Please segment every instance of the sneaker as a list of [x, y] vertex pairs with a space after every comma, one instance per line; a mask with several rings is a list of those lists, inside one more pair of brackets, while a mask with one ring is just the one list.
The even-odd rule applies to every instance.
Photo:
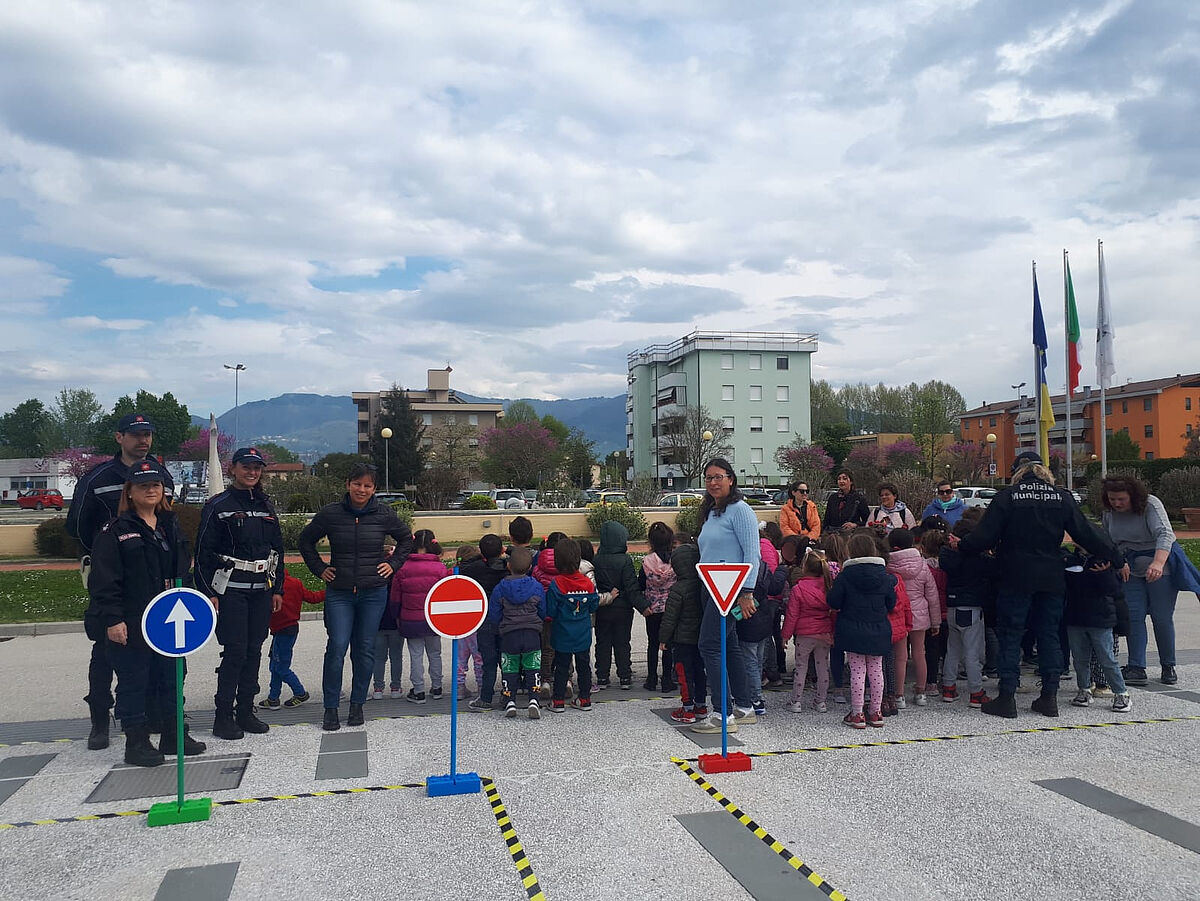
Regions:
[[294, 695], [286, 701], [283, 705], [286, 708], [295, 708], [305, 703], [310, 700], [310, 694], [306, 692], [296, 695]]
[[814, 710], [819, 713], [826, 713], [828, 710], [827, 702], [821, 701], [815, 703]]
[[1079, 707], [1086, 707], [1090, 706], [1092, 698], [1092, 693], [1086, 689], [1081, 689], [1071, 701], [1071, 705]]
[[1091, 687], [1091, 693], [1094, 698], [1105, 698], [1112, 697], [1114, 693], [1109, 685], [1102, 684], [1098, 684]]
[[632, 679], [621, 679], [620, 682], [620, 689], [623, 691], [628, 691], [632, 689]]
[[881, 712], [883, 716], [895, 716], [898, 712], [898, 706], [894, 697], [885, 694], [881, 706]]
[[540, 709], [540, 705], [537, 698], [534, 698], [530, 700], [527, 711], [528, 718], [533, 720], [540, 719], [541, 714]]
[[1042, 694], [1031, 703], [1031, 711], [1036, 712], [1048, 717], [1059, 717], [1056, 696], [1051, 694]]
[[538, 694], [541, 701], [550, 701], [552, 693], [552, 685], [551, 680], [544, 680], [541, 684], [538, 690]]
[[280, 699], [267, 697], [259, 701], [257, 706], [261, 709], [268, 710], [278, 710], [281, 706]]
[[597, 680], [593, 688], [594, 691], [599, 691], [608, 689], [612, 686], [609, 680]]
[[[691, 731], [697, 734], [721, 734], [722, 727], [719, 715], [714, 715], [703, 721], [691, 726]], [[738, 732], [738, 724], [732, 717], [727, 720], [726, 726], [727, 728], [727, 733], [732, 734]]]
[[897, 695], [894, 700], [895, 708], [898, 710], [904, 710], [907, 706], [905, 698], [903, 695]]
[[781, 688], [784, 683], [782, 677], [775, 677], [767, 680], [764, 687], [771, 688]]
[[877, 728], [881, 728], [884, 726], [883, 717], [880, 711], [877, 711], [866, 714], [866, 721], [867, 725]]
[[1000, 717], [1013, 719], [1017, 718], [1017, 714], [1014, 696], [1001, 694], [996, 698], [983, 703], [980, 709], [985, 714]]
[[472, 692], [464, 686], [459, 686], [457, 698], [459, 702], [466, 702], [473, 698], [474, 696]]
[[1113, 712], [1128, 712], [1132, 706], [1130, 693], [1122, 693], [1120, 694], [1114, 694], [1112, 705]]
[[390, 698], [398, 700], [404, 698], [404, 693], [400, 687], [394, 687], [390, 689]]
[[430, 693], [431, 697], [435, 700], [440, 700], [443, 695], [443, 691], [441, 687], [431, 688]]
[[988, 696], [985, 691], [981, 690], [982, 691], [970, 693], [969, 704], [970, 707], [978, 709], [991, 700]]
[[844, 704], [848, 703], [846, 695], [844, 691], [840, 690], [835, 690], [833, 699], [836, 704]]
[[1130, 666], [1122, 667], [1122, 674], [1127, 685], [1140, 686], [1148, 685], [1148, 677], [1144, 667]]
[[1171, 685], [1178, 683], [1178, 679], [1175, 666], [1163, 665], [1161, 672], [1161, 677], [1160, 681], [1164, 684]]
[[843, 722], [855, 729], [863, 730], [867, 728], [866, 716], [861, 712], [850, 712], [843, 718]]
[[506, 718], [514, 718], [517, 714], [517, 707], [514, 700], [507, 700], [505, 707], [505, 714]]
[[566, 708], [565, 700], [552, 700], [551, 710], [556, 713], [564, 713]]
[[576, 697], [571, 702], [571, 706], [583, 711], [589, 711], [593, 709], [593, 706], [590, 698], [586, 697]]
[[681, 706], [670, 713], [670, 718], [673, 722], [688, 725], [694, 724], [697, 719], [694, 709], [689, 710]]
[[958, 696], [957, 685], [943, 685], [941, 691], [942, 702], [951, 703], [957, 700]]
[[753, 711], [756, 716], [767, 716], [767, 709], [763, 700], [755, 700], [753, 703]]
[[426, 703], [426, 696], [425, 692], [419, 692], [419, 693], [412, 689], [410, 689], [406, 696], [406, 700], [416, 704], [422, 705]]
[[802, 712], [802, 701], [792, 701], [787, 705], [789, 710], [795, 713], [799, 713]]
[[697, 704], [694, 709], [694, 712], [697, 720], [703, 719], [709, 717], [709, 710], [707, 706], [703, 704]]
[[757, 716], [754, 708], [746, 709], [735, 706], [732, 716], [734, 722], [745, 725], [754, 724], [757, 722]]
[[490, 702], [486, 702], [480, 697], [476, 697], [469, 702], [467, 709], [471, 711], [481, 712], [491, 710], [492, 706]]
[[916, 706], [921, 707], [927, 706], [927, 695], [923, 692], [914, 694], [914, 702]]
[[376, 686], [373, 690], [370, 696], [372, 700], [379, 700], [383, 699], [384, 694], [381, 686]]

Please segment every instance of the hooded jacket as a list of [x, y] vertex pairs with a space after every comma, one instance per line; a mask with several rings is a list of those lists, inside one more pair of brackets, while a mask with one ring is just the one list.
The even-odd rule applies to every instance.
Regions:
[[907, 548], [890, 552], [886, 566], [887, 571], [899, 577], [904, 583], [911, 607], [912, 630], [925, 630], [941, 623], [941, 605], [935, 580], [932, 572], [917, 548]]
[[943, 506], [941, 502], [935, 498], [923, 511], [921, 519], [923, 520], [931, 516], [942, 516], [951, 527], [961, 519], [966, 509], [966, 504], [962, 497], [956, 493], [948, 505]]
[[420, 552], [410, 554], [392, 578], [385, 617], [390, 615], [395, 618], [400, 633], [405, 637], [419, 637], [435, 634], [424, 617], [425, 598], [436, 583], [447, 576], [449, 572], [437, 554]]
[[797, 508], [792, 497], [780, 508], [779, 523], [780, 529], [785, 537], [789, 535], [799, 535], [808, 537], [814, 541], [820, 537], [822, 524], [818, 509], [814, 501], [806, 499], [802, 504], [802, 509]]
[[947, 579], [947, 604], [949, 608], [962, 607], [975, 607], [986, 608], [992, 606], [998, 574], [998, 565], [994, 555], [968, 555], [946, 545], [939, 552], [939, 567]]
[[[347, 493], [340, 502], [324, 506], [302, 531], [299, 538], [300, 551], [308, 568], [319, 577], [328, 566], [336, 569], [336, 577], [329, 588], [355, 592], [387, 585], [388, 579], [377, 574], [378, 564], [389, 561], [394, 573], [403, 566], [413, 548], [412, 532], [389, 506], [381, 504], [373, 495], [361, 511], [353, 510]], [[330, 546], [330, 560], [327, 564], [317, 551], [316, 544], [322, 537], [328, 537]], [[390, 559], [384, 547], [384, 538], [389, 535], [397, 542]]]
[[525, 630], [541, 633], [547, 614], [545, 591], [533, 576], [527, 574], [520, 576], [508, 576], [498, 583], [490, 597], [487, 619], [498, 627], [499, 634], [504, 635], [514, 631]]
[[1110, 629], [1115, 628], [1120, 635], [1129, 635], [1130, 617], [1122, 586], [1115, 570], [1111, 568], [1099, 571], [1090, 568], [1095, 564], [1104, 562], [1073, 553], [1064, 559], [1066, 591], [1063, 621], [1067, 627]]
[[676, 577], [669, 558], [665, 560], [658, 552], [653, 552], [643, 557], [639, 581], [639, 585], [643, 590], [646, 601], [645, 615], [661, 614], [665, 609], [666, 601], [671, 587], [675, 581]]
[[828, 635], [832, 638], [834, 631], [834, 614], [829, 606], [823, 578], [807, 576], [800, 579], [792, 588], [782, 629], [782, 636], [785, 643], [793, 637]]
[[838, 650], [872, 656], [883, 656], [890, 650], [892, 643], [892, 629], [888, 615], [897, 605], [897, 578], [886, 571], [883, 559], [879, 557], [862, 557], [847, 560], [828, 594], [828, 604], [836, 613], [834, 648]]
[[703, 598], [699, 576], [696, 566], [700, 559], [699, 548], [693, 544], [682, 544], [672, 552], [671, 565], [676, 578], [669, 591], [659, 632], [661, 643], [672, 644], [698, 645], [701, 621], [703, 617]]
[[587, 576], [579, 572], [566, 575], [560, 574], [553, 579], [546, 591], [546, 611], [551, 620], [551, 646], [556, 653], [579, 653], [590, 649], [592, 638], [592, 616], [599, 607], [599, 597], [593, 584]]
[[889, 613], [889, 620], [891, 624], [892, 644], [906, 639], [908, 635], [914, 629], [912, 611], [910, 599], [903, 580], [897, 577], [896, 593], [897, 599], [896, 605]]
[[615, 520], [608, 520], [601, 525], [599, 546], [593, 561], [597, 589], [601, 594], [617, 587], [619, 594], [605, 610], [631, 609], [644, 610], [647, 601], [638, 585], [638, 578], [632, 559], [627, 552], [628, 533], [625, 527]]
[[531, 570], [532, 575], [544, 588], [548, 588], [551, 583], [559, 574], [555, 565], [554, 548], [545, 548], [539, 554]]
[[[483, 588], [485, 596], [489, 597], [489, 615], [491, 610], [491, 600], [494, 589], [508, 574], [506, 562], [502, 556], [488, 561], [481, 556], [460, 567], [459, 573], [474, 580]], [[494, 628], [494, 622], [489, 626], [490, 621], [485, 619], [484, 628]]]
[[320, 604], [324, 602], [326, 594], [325, 590], [315, 591], [306, 588], [303, 581], [285, 572], [282, 595], [283, 601], [279, 610], [272, 613], [269, 624], [270, 634], [297, 634], [299, 619], [303, 603]]

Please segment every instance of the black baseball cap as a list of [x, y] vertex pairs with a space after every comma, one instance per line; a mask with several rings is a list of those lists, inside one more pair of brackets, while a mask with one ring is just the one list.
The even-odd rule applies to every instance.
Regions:
[[1033, 464], [1044, 465], [1044, 462], [1038, 453], [1031, 450], [1020, 452], [1016, 457], [1012, 465], [1011, 471], [1014, 472], [1019, 468], [1027, 464]]
[[254, 447], [238, 448], [232, 456], [232, 463], [256, 463], [266, 466], [266, 461], [258, 449]]
[[130, 467], [128, 481], [137, 484], [149, 482], [164, 483], [164, 476], [161, 467], [155, 462], [148, 460], [143, 460]]
[[122, 433], [140, 431], [144, 431], [155, 432], [156, 430], [152, 422], [145, 415], [137, 413], [131, 413], [122, 417], [118, 423], [117, 430]]

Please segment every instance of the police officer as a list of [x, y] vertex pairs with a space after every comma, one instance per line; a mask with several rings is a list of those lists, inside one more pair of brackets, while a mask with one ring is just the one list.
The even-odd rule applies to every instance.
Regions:
[[236, 449], [230, 467], [231, 487], [209, 500], [202, 513], [198, 531], [194, 576], [197, 589], [207, 594], [218, 611], [216, 636], [223, 649], [217, 673], [216, 714], [212, 731], [216, 737], [231, 740], [242, 739], [245, 732], [264, 733], [270, 728], [254, 714], [262, 645], [268, 633], [270, 615], [282, 605], [284, 553], [283, 540], [278, 517], [260, 483], [266, 461], [255, 447]]
[[1014, 460], [1010, 486], [997, 493], [976, 529], [961, 539], [951, 534], [950, 543], [964, 553], [977, 554], [995, 547], [1000, 569], [997, 617], [999, 696], [983, 704], [982, 711], [989, 715], [1016, 718], [1015, 694], [1018, 681], [1022, 637], [1029, 617], [1037, 637], [1042, 691], [1030, 709], [1051, 718], [1058, 715], [1056, 693], [1065, 666], [1059, 636], [1065, 593], [1064, 568], [1060, 551], [1064, 532], [1093, 554], [1120, 568], [1124, 557], [1106, 534], [1087, 521], [1072, 494], [1055, 486], [1053, 477], [1037, 453], [1025, 450]]
[[[149, 418], [140, 413], [132, 413], [120, 418], [114, 437], [120, 451], [116, 455], [93, 468], [78, 481], [66, 518], [66, 531], [79, 542], [83, 551], [81, 570], [86, 588], [93, 544], [102, 526], [117, 516], [122, 490], [129, 476], [130, 467], [145, 460], [155, 461], [150, 455], [155, 429]], [[89, 691], [85, 699], [89, 707], [92, 726], [87, 742], [88, 750], [106, 749], [109, 744], [109, 710], [115, 705], [112, 690], [113, 671], [107, 659], [105, 634], [87, 631], [93, 645], [89, 667]], [[161, 466], [159, 471], [166, 501], [174, 496], [174, 483], [169, 473]]]

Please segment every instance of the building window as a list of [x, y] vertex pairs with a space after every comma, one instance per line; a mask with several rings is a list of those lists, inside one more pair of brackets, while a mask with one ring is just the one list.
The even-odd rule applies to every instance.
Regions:
[[749, 401], [762, 401], [762, 385], [751, 385], [749, 388]]
[[1121, 403], [1121, 410], [1122, 414], [1128, 414], [1128, 402], [1123, 400]]
[[1144, 437], [1149, 438], [1154, 437], [1153, 425], [1144, 425]]
[[776, 366], [777, 370], [783, 371], [789, 369], [789, 358], [785, 356], [776, 357]]
[[1112, 415], [1113, 411], [1113, 407], [1112, 402], [1105, 402], [1105, 415]]
[[446, 414], [444, 417], [444, 424], [448, 426], [452, 426], [456, 424], [456, 419], [455, 415], [451, 414]]
[[735, 426], [735, 418], [732, 416], [726, 416], [722, 418], [722, 429], [725, 431], [733, 431]]
[[789, 386], [777, 386], [776, 400], [780, 402], [787, 402], [790, 398], [790, 393]]
[[1146, 460], [1152, 460], [1156, 457], [1155, 456], [1153, 452], [1146, 452], [1145, 457]]
[[790, 426], [790, 418], [785, 416], [783, 417], [777, 417], [777, 432], [786, 433], [791, 431]]
[[1185, 397], [1185, 410], [1190, 411], [1192, 408], [1192, 397]]
[[764, 453], [763, 448], [756, 448], [752, 447], [750, 450], [750, 464], [762, 464], [764, 461]]
[[479, 426], [479, 419], [478, 414], [468, 414], [468, 424], [472, 426]]
[[[994, 416], [989, 417], [989, 427], [996, 427], [997, 423], [997, 418]], [[981, 425], [982, 428], [982, 422]]]
[[1186, 437], [1193, 437], [1193, 425], [1189, 423], [1186, 426]]
[[733, 354], [721, 354], [720, 361], [722, 371], [723, 370], [731, 370], [734, 368], [733, 363]]
[[427, 426], [432, 426], [433, 422], [433, 418], [432, 414], [426, 413], [422, 415], [422, 425]]
[[1143, 409], [1146, 413], [1152, 411], [1153, 407], [1153, 398], [1148, 397], [1143, 399]]
[[[751, 432], [763, 432], [763, 417], [759, 416], [751, 416], [749, 422], [749, 427]], [[1190, 433], [1191, 427], [1189, 424], [1188, 428]]]
[[749, 354], [748, 357], [749, 362], [747, 367], [751, 370], [762, 370], [762, 354]]
[[722, 385], [721, 396], [722, 401], [734, 401], [734, 385]]
[[479, 446], [479, 439], [473, 437], [468, 439], [468, 445], [473, 448]]

